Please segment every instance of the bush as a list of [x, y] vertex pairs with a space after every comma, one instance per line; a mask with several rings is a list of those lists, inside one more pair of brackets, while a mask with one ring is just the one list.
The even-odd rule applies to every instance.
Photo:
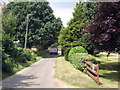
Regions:
[[26, 63], [27, 61], [36, 60], [36, 54], [34, 54], [31, 50], [27, 50], [19, 48], [18, 48], [14, 49], [14, 51], [12, 53], [12, 57], [14, 58], [15, 62], [17, 62]]
[[72, 54], [79, 53], [88, 53], [86, 49], [81, 46], [76, 46], [78, 47], [73, 47], [69, 52], [68, 56], [71, 63], [71, 58]]
[[66, 47], [62, 48], [65, 60], [69, 61], [68, 56], [69, 52], [71, 49], [71, 47]]
[[2, 55], [2, 72], [12, 72], [13, 64], [13, 59], [9, 57], [11, 56], [3, 52]]
[[71, 58], [71, 62], [76, 69], [83, 71], [85, 70], [85, 65], [86, 67], [85, 61], [88, 61], [92, 63], [97, 64], [98, 63], [95, 58], [95, 57], [89, 54], [85, 53], [74, 53], [76, 54], [72, 54]]
[[64, 56], [65, 60], [69, 61], [68, 55], [70, 50], [72, 49], [70, 47], [66, 47], [68, 48], [65, 48], [63, 52], [64, 52]]
[[18, 64], [16, 63], [27, 63], [27, 61], [36, 60], [36, 54], [34, 54], [31, 50], [27, 50], [20, 48], [15, 48], [12, 50], [13, 51], [9, 53], [11, 54], [8, 54], [4, 52], [2, 52], [2, 72], [8, 73], [6, 72], [12, 72], [14, 67], [16, 67], [14, 66]]

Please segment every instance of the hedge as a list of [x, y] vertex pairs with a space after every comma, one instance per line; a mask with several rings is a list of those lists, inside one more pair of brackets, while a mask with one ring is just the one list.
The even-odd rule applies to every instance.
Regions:
[[85, 53], [75, 53], [73, 54], [72, 54], [71, 58], [71, 62], [75, 68], [79, 70], [84, 71], [86, 70], [85, 65], [86, 67], [85, 61], [89, 61], [95, 64], [100, 63], [96, 61], [95, 57], [89, 54]]
[[71, 58], [72, 54], [79, 53], [88, 53], [86, 49], [81, 46], [78, 46], [74, 47], [69, 51], [68, 58], [71, 63]]

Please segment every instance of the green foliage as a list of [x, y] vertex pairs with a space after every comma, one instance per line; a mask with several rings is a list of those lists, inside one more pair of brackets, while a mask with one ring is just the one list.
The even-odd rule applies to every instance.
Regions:
[[70, 36], [68, 33], [68, 32], [67, 28], [62, 27], [61, 32], [60, 30], [60, 34], [58, 38], [58, 42], [61, 46], [62, 54], [64, 54], [65, 60], [68, 60], [68, 54], [71, 48], [77, 44], [77, 43], [74, 42], [74, 44], [68, 40]]
[[101, 4], [100, 2], [98, 6], [97, 6], [93, 20], [93, 22], [87, 27], [89, 28], [87, 28], [90, 33], [90, 38], [92, 39], [90, 39], [94, 45], [98, 50], [105, 51], [113, 52], [114, 51], [119, 52], [120, 50], [120, 13], [119, 15], [120, 7], [120, 3], [118, 2], [102, 2]]
[[27, 61], [36, 61], [36, 54], [34, 54], [31, 50], [27, 50], [20, 48], [15, 48], [11, 51], [13, 52], [8, 52], [11, 54], [8, 54], [4, 52], [3, 51], [2, 61], [3, 59], [2, 64], [3, 68], [2, 66], [3, 72], [11, 72], [14, 66], [15, 65], [19, 63], [27, 63]]
[[3, 30], [1, 31], [2, 33], [2, 71], [5, 72], [11, 72], [14, 66], [14, 61], [12, 57], [11, 56], [12, 54], [11, 53], [14, 49], [15, 48], [15, 44], [12, 42], [15, 40], [14, 33], [16, 25], [16, 23], [14, 23], [16, 20], [14, 16], [13, 17], [12, 13], [8, 12], [7, 15], [3, 15], [2, 20], [3, 26]]
[[13, 42], [15, 39], [15, 35], [14, 35], [16, 31], [15, 32], [16, 28], [16, 24], [17, 26], [16, 21], [16, 17], [10, 12], [5, 13], [7, 14], [2, 15], [2, 49], [5, 53], [10, 54], [10, 52], [14, 49], [15, 45]]
[[9, 57], [11, 56], [9, 55], [4, 52], [2, 52], [2, 72], [11, 72], [14, 66], [13, 63], [13, 59]]
[[[58, 42], [61, 46], [62, 49], [66, 49], [67, 47], [69, 48], [77, 46], [81, 46], [85, 48], [88, 52], [89, 54], [93, 54], [94, 52], [94, 47], [90, 41], [88, 37], [89, 36], [89, 32], [85, 30], [86, 25], [91, 22], [91, 20], [95, 7], [95, 3], [84, 3], [78, 2], [80, 3], [76, 3], [76, 7], [74, 8], [73, 17], [68, 23], [68, 27], [64, 28], [64, 27], [61, 29], [60, 34], [58, 38]], [[67, 50], [62, 50], [65, 51]]]
[[[18, 32], [21, 32], [19, 28], [19, 23], [23, 22], [19, 20], [22, 20], [20, 19], [25, 17], [21, 17], [23, 13], [20, 16], [20, 12], [19, 15], [17, 15], [15, 14], [19, 12], [18, 9], [13, 9], [15, 8], [19, 8], [14, 6], [16, 6], [15, 3], [10, 3], [12, 4], [8, 4], [3, 10], [2, 21], [2, 31], [1, 29], [2, 35], [2, 71], [6, 73], [11, 72], [12, 72], [14, 67], [19, 63], [27, 63], [27, 61], [34, 61], [36, 60], [36, 56], [33, 52], [29, 50], [25, 50], [21, 48], [18, 49], [15, 44], [14, 41], [17, 40], [18, 40], [19, 35], [18, 35]], [[19, 33], [21, 35], [25, 36], [24, 35], [23, 33]]]
[[10, 11], [8, 12], [7, 13], [2, 15], [2, 29], [4, 30], [5, 34], [9, 34], [11, 37], [15, 36], [16, 31], [17, 27], [17, 23], [16, 25], [17, 19], [15, 15], [13, 15], [12, 11]]
[[81, 46], [76, 46], [78, 47], [73, 47], [68, 54], [68, 59], [69, 57], [70, 62], [72, 62], [71, 58], [73, 54], [78, 53], [88, 53], [86, 49]]
[[49, 47], [58, 47], [59, 44], [57, 42], [53, 44]]
[[77, 47], [73, 47], [70, 51], [69, 54], [70, 56], [75, 53], [88, 53], [86, 49], [81, 46], [75, 46]]
[[[8, 15], [8, 12], [12, 13], [12, 15], [14, 15], [17, 20], [17, 21], [13, 19], [12, 23], [16, 23], [17, 25], [14, 29], [10, 29], [15, 32], [14, 33], [15, 37], [16, 40], [20, 40], [20, 44], [23, 45], [24, 45], [24, 38], [26, 30], [26, 17], [29, 13], [28, 22], [28, 33], [27, 48], [31, 48], [32, 46], [36, 46], [39, 50], [41, 49], [45, 49], [58, 40], [57, 39], [57, 38], [62, 25], [62, 22], [60, 18], [56, 18], [53, 14], [53, 11], [50, 6], [48, 2], [10, 2], [3, 10], [3, 16], [7, 16], [7, 17], [4, 18], [12, 18], [6, 15]], [[9, 23], [11, 22], [6, 22], [5, 20], [5, 24], [4, 26], [5, 28], [6, 31], [10, 31], [9, 28], [7, 27], [12, 25]], [[7, 26], [5, 27], [6, 24]]]
[[69, 61], [68, 54], [69, 56], [69, 52], [71, 48], [68, 47], [63, 49], [65, 50], [62, 52], [64, 52], [64, 56], [65, 60]]
[[3, 32], [2, 37], [2, 48], [5, 53], [10, 54], [10, 50], [11, 52], [13, 50], [15, 46], [13, 42], [14, 38], [15, 37], [11, 37], [10, 34], [4, 34]]
[[74, 53], [76, 54], [72, 54], [71, 58], [71, 62], [76, 69], [83, 71], [85, 71], [86, 68], [84, 67], [86, 66], [85, 61], [89, 61], [95, 64], [97, 64], [98, 63], [95, 58], [95, 57], [89, 54], [85, 53]]
[[27, 61], [31, 61], [31, 60], [35, 61], [36, 59], [36, 54], [34, 54], [31, 50], [27, 50], [19, 48], [15, 48], [17, 49], [14, 49], [12, 53], [12, 57], [14, 58], [15, 62], [26, 63]]
[[5, 34], [7, 33], [3, 32], [2, 37], [2, 71], [5, 72], [12, 72], [12, 70], [16, 63], [20, 62], [24, 62], [24, 63], [31, 60], [36, 60], [36, 56], [32, 51], [28, 50], [20, 49], [16, 48], [14, 42], [13, 44], [14, 38], [14, 36], [9, 35], [11, 34]]

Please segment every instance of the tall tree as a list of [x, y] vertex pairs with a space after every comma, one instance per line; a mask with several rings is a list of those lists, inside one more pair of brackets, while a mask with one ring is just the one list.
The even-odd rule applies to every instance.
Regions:
[[[89, 40], [86, 40], [88, 39], [84, 37], [87, 37], [88, 33], [85, 28], [86, 24], [87, 26], [89, 22], [90, 23], [95, 7], [95, 3], [91, 3], [85, 2], [84, 3], [80, 2], [78, 3], [76, 3], [76, 7], [74, 8], [73, 17], [68, 23], [68, 27], [62, 29], [59, 37], [59, 42], [62, 46], [62, 48], [69, 47], [79, 46], [80, 45], [87, 49], [90, 54], [93, 54], [94, 51], [93, 46]], [[64, 40], [65, 43], [62, 42], [63, 38]], [[64, 34], [65, 32], [66, 34], [66, 35]]]
[[30, 48], [33, 46], [39, 47], [39, 49], [43, 49], [46, 48], [56, 41], [57, 41], [57, 40], [56, 36], [57, 37], [62, 25], [62, 22], [60, 18], [56, 18], [53, 14], [53, 11], [49, 5], [49, 3], [47, 2], [12, 2], [8, 4], [6, 8], [4, 8], [4, 10], [3, 14], [5, 14], [9, 11], [12, 11], [13, 15], [15, 15], [17, 17], [18, 21], [16, 22], [17, 24], [16, 30], [17, 30], [15, 34], [16, 34], [16, 39], [19, 39], [21, 44], [22, 44], [23, 47], [24, 45], [25, 39], [26, 25], [27, 21], [26, 23], [26, 17], [29, 13], [28, 22], [28, 34], [27, 47]]
[[120, 2], [102, 2], [104, 3], [100, 3], [97, 8], [95, 12], [93, 22], [89, 25], [88, 30], [90, 32], [90, 36], [91, 40], [97, 49], [103, 51], [110, 51], [108, 52], [116, 51], [120, 53]]
[[4, 71], [8, 72], [11, 71], [11, 67], [13, 67], [13, 64], [14, 60], [10, 57], [12, 56], [12, 52], [15, 48], [15, 44], [13, 43], [15, 39], [15, 35], [16, 27], [17, 24], [16, 23], [17, 19], [16, 18], [11, 12], [7, 12], [7, 14], [2, 16], [2, 31], [1, 29], [2, 33], [2, 69], [3, 73]]

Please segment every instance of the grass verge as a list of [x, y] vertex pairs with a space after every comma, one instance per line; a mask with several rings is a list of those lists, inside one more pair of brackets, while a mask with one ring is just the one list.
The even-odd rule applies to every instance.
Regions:
[[[116, 80], [111, 79], [114, 78], [112, 77], [116, 78], [119, 76], [116, 74], [110, 77], [109, 76], [110, 72], [107, 68], [110, 68], [106, 66], [106, 69], [104, 69], [104, 70], [100, 68], [100, 72], [102, 76], [103, 76], [105, 77], [100, 77], [100, 82], [102, 83], [101, 85], [97, 85], [94, 80], [89, 77], [89, 76], [84, 73], [80, 71], [75, 69], [72, 64], [67, 61], [64, 60], [64, 57], [60, 57], [56, 60], [55, 71], [55, 78], [56, 78], [60, 79], [64, 81], [70, 85], [79, 87], [84, 88], [118, 88], [118, 82], [117, 78]], [[102, 63], [100, 66], [100, 67], [104, 67]], [[99, 59], [99, 61], [103, 60], [101, 59], [103, 58]], [[115, 71], [114, 71], [112, 72], [119, 73]], [[106, 78], [107, 76], [108, 78]], [[106, 62], [107, 64], [107, 61]]]
[[4, 79], [10, 76], [23, 69], [27, 67], [40, 60], [41, 58], [42, 57], [38, 56], [36, 57], [36, 61], [27, 61], [27, 63], [19, 63], [15, 65], [12, 72], [6, 73], [2, 73], [2, 79]]

